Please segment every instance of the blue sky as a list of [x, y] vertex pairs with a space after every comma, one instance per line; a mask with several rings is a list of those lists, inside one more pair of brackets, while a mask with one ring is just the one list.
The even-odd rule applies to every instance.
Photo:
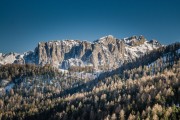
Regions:
[[93, 41], [103, 36], [111, 34], [118, 38], [122, 38], [127, 37], [134, 35], [144, 35], [148, 39], [155, 39], [159, 40], [163, 44], [167, 44], [172, 43], [176, 41], [180, 41], [180, 0], [0, 0], [0, 52], [6, 53], [9, 52], [15, 52], [22, 53], [35, 48], [40, 41], [58, 40], [67, 39], [75, 39]]

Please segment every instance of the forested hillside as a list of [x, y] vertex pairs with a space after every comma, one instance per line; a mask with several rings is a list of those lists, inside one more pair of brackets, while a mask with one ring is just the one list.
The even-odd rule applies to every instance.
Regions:
[[[49, 66], [45, 66], [44, 68], [28, 65], [21, 66], [17, 65], [0, 66], [1, 79], [7, 79], [14, 83], [14, 86], [8, 91], [1, 90], [0, 95], [0, 118], [4, 120], [9, 119], [25, 119], [29, 120], [36, 119], [38, 120], [43, 119], [52, 119], [75, 120], [77, 119], [82, 120], [99, 120], [103, 119], [108, 120], [125, 120], [127, 119], [132, 120], [145, 119], [149, 120], [153, 119], [156, 120], [160, 119], [165, 120], [171, 119], [176, 120], [180, 119], [180, 43], [162, 47], [158, 49], [148, 53], [132, 62], [125, 63], [118, 69], [100, 74], [96, 79], [84, 79], [80, 76], [72, 76], [72, 73], [60, 73]], [[19, 78], [21, 78], [18, 83], [15, 80]]]
[[9, 81], [14, 80], [20, 78], [33, 76], [46, 75], [46, 76], [49, 75], [49, 77], [55, 77], [57, 73], [58, 75], [58, 70], [54, 68], [49, 65], [48, 64], [42, 67], [41, 66], [37, 66], [34, 64], [24, 64], [26, 65], [22, 64], [23, 65], [19, 64], [5, 64], [7, 65], [2, 65], [0, 68], [0, 79], [8, 79]]

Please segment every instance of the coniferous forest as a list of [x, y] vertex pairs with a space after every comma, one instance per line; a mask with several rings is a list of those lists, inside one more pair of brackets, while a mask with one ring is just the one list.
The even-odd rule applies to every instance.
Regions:
[[[48, 120], [52, 119], [63, 120], [142, 120], [140, 119], [149, 120], [180, 120], [180, 43], [176, 43], [168, 46], [163, 46], [144, 55], [131, 62], [124, 63], [122, 66], [114, 70], [109, 71], [105, 71], [96, 78], [82, 77], [83, 75], [74, 74], [74, 72], [78, 72], [84, 71], [89, 74], [93, 74], [93, 68], [89, 67], [85, 68], [70, 68], [69, 72], [63, 72], [49, 65], [41, 66], [37, 66], [33, 64], [27, 64], [23, 65], [17, 64], [9, 64], [0, 66], [0, 120], [8, 120], [12, 119], [17, 120]], [[6, 89], [1, 89], [6, 85]]]

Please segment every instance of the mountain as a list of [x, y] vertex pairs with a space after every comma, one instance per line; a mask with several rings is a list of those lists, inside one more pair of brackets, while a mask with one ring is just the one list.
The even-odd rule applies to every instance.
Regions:
[[44, 42], [40, 42], [33, 52], [31, 51], [27, 52], [23, 54], [12, 53], [8, 54], [0, 54], [0, 64], [14, 63], [18, 63], [22, 64], [27, 63], [34, 63], [34, 64], [43, 66], [46, 64], [50, 64], [57, 68], [66, 69], [70, 68], [72, 66], [77, 66], [81, 67], [88, 66], [93, 66], [96, 70], [103, 69], [103, 70], [119, 68], [117, 67], [121, 66], [124, 62], [128, 62], [132, 61], [148, 52], [158, 48], [162, 46], [159, 42], [155, 40], [147, 41], [145, 37], [143, 36], [134, 36], [127, 38], [122, 39], [118, 39], [111, 35], [109, 35], [92, 42], [76, 40], [64, 40], [54, 41]]
[[[66, 72], [62, 72], [48, 64], [43, 66], [31, 64], [9, 64], [0, 66], [0, 106], [1, 110], [0, 119], [5, 120], [13, 119], [14, 120], [20, 119], [29, 120], [54, 120], [58, 119], [62, 120], [114, 120], [121, 119], [119, 120], [153, 119], [157, 120], [159, 119], [168, 120], [166, 119], [179, 120], [180, 118], [180, 96], [179, 98], [180, 90], [180, 80], [179, 82], [180, 74], [180, 43], [177, 42], [173, 44], [156, 48], [145, 54], [139, 57], [132, 61], [123, 63], [118, 69], [101, 72], [97, 77], [93, 77], [94, 72], [76, 72], [69, 70]], [[158, 47], [159, 43], [155, 40], [142, 42], [133, 38], [127, 38], [121, 41], [125, 42], [125, 51], [128, 49], [132, 51], [131, 49], [139, 48], [143, 49], [146, 44]], [[38, 62], [40, 57], [36, 57], [38, 52], [28, 52], [22, 56], [12, 53], [8, 55], [19, 59], [23, 57], [24, 62]], [[71, 63], [76, 62], [80, 62], [75, 58], [71, 58], [66, 60]], [[103, 42], [104, 44], [108, 44], [105, 38], [94, 42], [95, 43]], [[5, 55], [1, 54], [2, 57], [7, 58]], [[70, 67], [74, 69], [78, 67]]]
[[0, 65], [8, 64], [15, 63], [22, 63], [23, 65], [24, 61], [24, 55], [22, 54], [21, 56], [20, 54], [11, 52], [11, 53], [6, 54], [0, 53]]

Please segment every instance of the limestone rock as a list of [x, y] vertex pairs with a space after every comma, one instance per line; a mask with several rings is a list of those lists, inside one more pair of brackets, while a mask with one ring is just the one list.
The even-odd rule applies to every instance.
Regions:
[[149, 41], [148, 41], [143, 37], [145, 36], [134, 36], [127, 38], [122, 39], [118, 39], [112, 36], [113, 35], [110, 35], [103, 37], [93, 42], [92, 43], [87, 41], [73, 40], [60, 40], [58, 41], [40, 42], [34, 51], [30, 51], [23, 54], [17, 54], [13, 53], [9, 54], [0, 54], [0, 64], [11, 63], [16, 63], [20, 64], [29, 63], [44, 66], [42, 65], [49, 64], [50, 64], [55, 67], [60, 68], [67, 69], [72, 66], [92, 66], [96, 69], [102, 69], [106, 70], [110, 69], [114, 69], [118, 67], [124, 63], [125, 61], [128, 62], [133, 60], [151, 50], [156, 49], [162, 45], [155, 40]]

